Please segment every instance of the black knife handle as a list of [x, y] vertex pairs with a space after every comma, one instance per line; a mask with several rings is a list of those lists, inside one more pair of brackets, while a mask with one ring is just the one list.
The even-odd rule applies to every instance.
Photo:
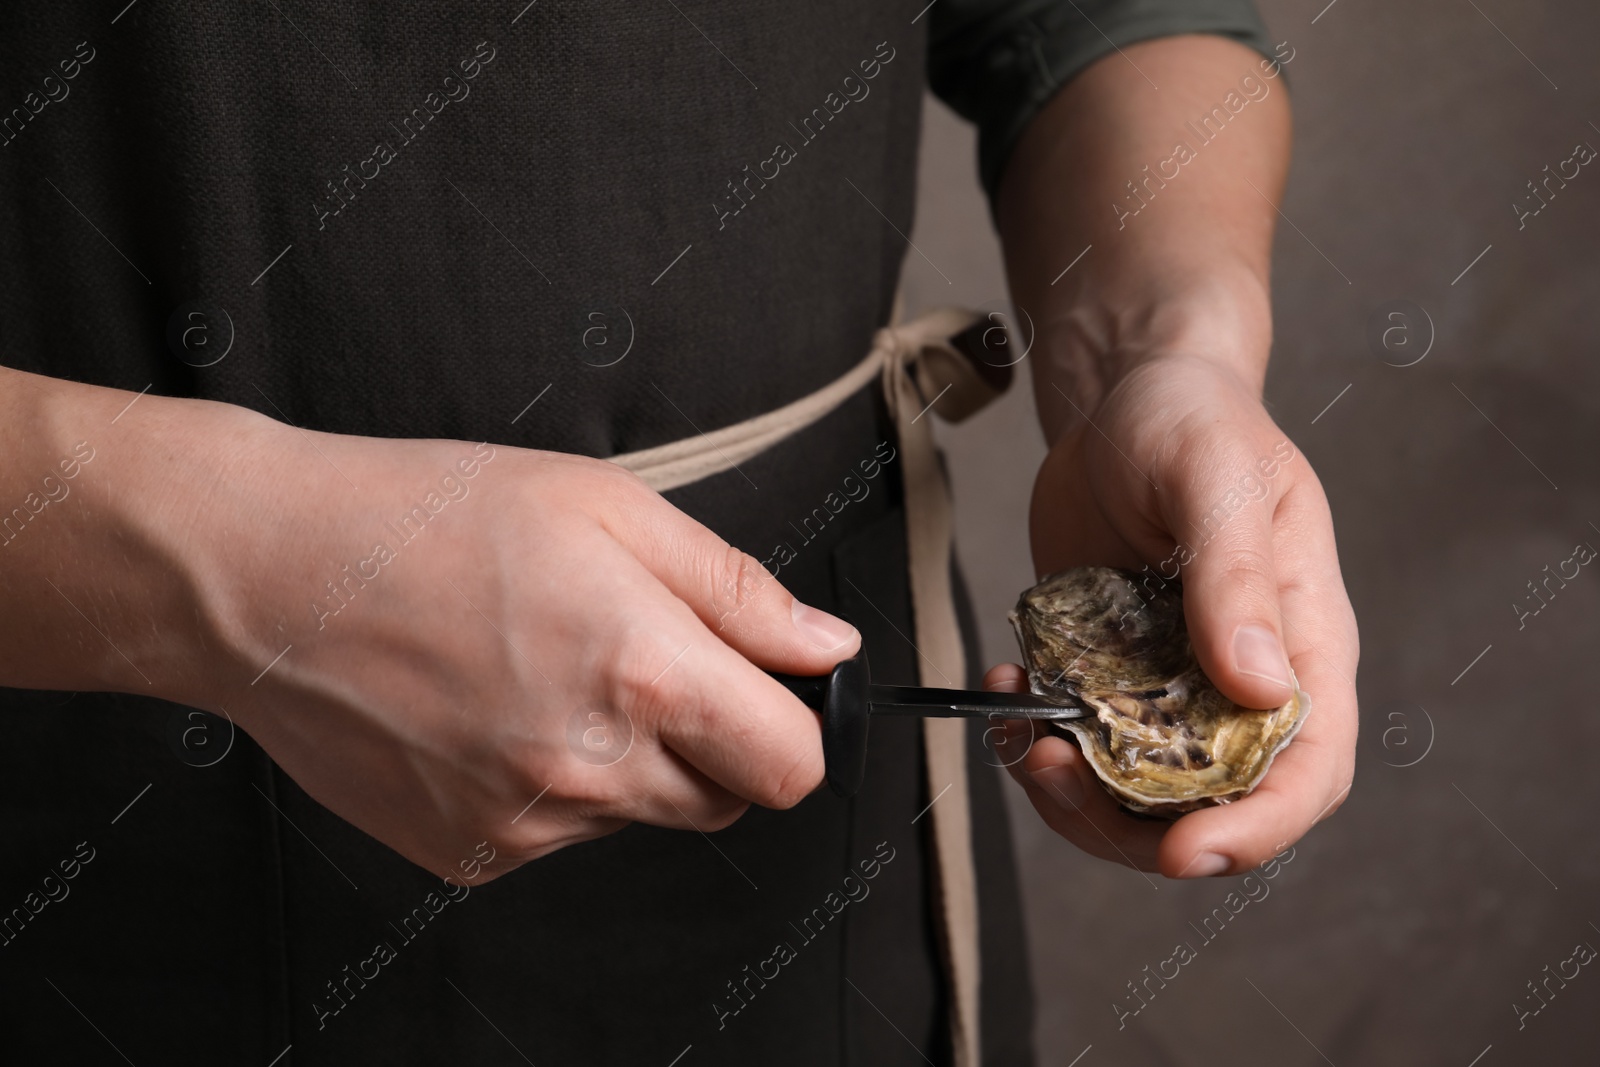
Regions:
[[863, 649], [853, 657], [839, 662], [827, 676], [797, 676], [773, 673], [774, 677], [810, 708], [821, 712], [824, 757], [828, 782], [835, 794], [846, 799], [858, 793], [864, 778], [870, 717], [870, 673], [866, 654]]

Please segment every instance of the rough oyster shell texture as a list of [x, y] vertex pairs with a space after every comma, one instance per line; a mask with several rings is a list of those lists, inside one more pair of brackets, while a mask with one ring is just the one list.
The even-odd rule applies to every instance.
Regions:
[[1198, 666], [1186, 629], [1180, 586], [1146, 575], [1144, 585], [1133, 571], [1085, 566], [1052, 575], [1024, 593], [1010, 617], [1019, 639], [1032, 693], [1065, 704], [1085, 703], [1096, 717], [1051, 724], [1074, 739], [1109, 792], [1129, 811], [1171, 818], [1205, 806], [1227, 803], [1247, 795], [1263, 778], [1275, 757], [1294, 737], [1310, 710], [1309, 698], [1298, 690], [1285, 706], [1262, 711], [1237, 706], [1217, 691]]

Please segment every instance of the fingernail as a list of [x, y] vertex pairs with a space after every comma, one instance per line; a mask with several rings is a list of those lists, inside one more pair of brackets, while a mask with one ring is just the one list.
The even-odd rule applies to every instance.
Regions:
[[1288, 668], [1283, 650], [1276, 636], [1271, 630], [1259, 625], [1244, 625], [1237, 631], [1234, 643], [1236, 668], [1240, 673], [1262, 679], [1291, 690]]
[[795, 599], [792, 609], [793, 622], [798, 631], [817, 647], [827, 651], [835, 650], [849, 642], [856, 633], [855, 628], [845, 621]]
[[1199, 878], [1215, 876], [1224, 872], [1231, 866], [1231, 861], [1226, 857], [1212, 852], [1201, 852], [1179, 873], [1178, 878]]
[[1083, 784], [1078, 774], [1063, 766], [1053, 766], [1030, 772], [1031, 779], [1068, 810], [1077, 810], [1082, 806], [1086, 798]]

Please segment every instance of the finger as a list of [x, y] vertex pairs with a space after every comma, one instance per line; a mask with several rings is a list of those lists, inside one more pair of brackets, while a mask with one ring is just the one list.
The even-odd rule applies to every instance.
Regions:
[[1249, 796], [1222, 807], [1207, 808], [1186, 816], [1176, 824], [1161, 852], [1160, 869], [1170, 877], [1179, 878], [1242, 873], [1294, 844], [1318, 821], [1331, 815], [1349, 795], [1350, 783], [1347, 777], [1337, 787], [1328, 769], [1338, 761], [1334, 754], [1340, 746], [1319, 719], [1322, 709], [1315, 708], [1298, 737], [1275, 760], [1266, 778]]
[[604, 698], [627, 714], [635, 732], [657, 739], [702, 774], [739, 797], [767, 807], [787, 809], [818, 787], [824, 772], [819, 718], [777, 681], [723, 641], [624, 547], [607, 540], [590, 548], [590, 557], [630, 591], [624, 603], [603, 604], [596, 630], [605, 635], [586, 666], [606, 682]]
[[586, 790], [616, 798], [615, 807], [604, 803], [595, 810], [581, 813], [586, 820], [624, 812], [631, 820], [667, 828], [709, 832], [725, 828], [743, 815], [751, 803], [713, 780], [676, 751], [664, 744], [661, 738], [635, 737], [629, 749], [614, 754], [614, 761], [577, 774], [591, 778]]
[[1026, 692], [1028, 687], [1028, 681], [1025, 669], [1019, 664], [1008, 663], [995, 666], [984, 675], [983, 688], [988, 691], [999, 692]]
[[439, 854], [452, 858], [418, 858], [402, 848], [401, 853], [432, 873], [456, 885], [480, 886], [511, 872], [525, 864], [570, 846], [598, 839], [621, 830], [633, 820], [618, 818], [594, 818], [575, 825], [567, 832], [553, 837], [547, 836], [547, 828], [540, 826], [536, 841], [513, 848], [497, 848], [494, 858], [480, 864], [469, 878], [458, 857], [464, 853], [472, 855], [476, 843], [467, 838], [459, 839]]
[[850, 623], [795, 599], [761, 562], [730, 544], [652, 492], [635, 508], [604, 518], [612, 533], [645, 567], [695, 612], [701, 621], [723, 641], [763, 668], [803, 675], [821, 674], [859, 649], [860, 636]]
[[1078, 747], [1053, 732], [1038, 737], [1025, 759], [1010, 770], [1046, 824], [1081, 849], [1100, 858], [1145, 871], [1156, 871], [1162, 835], [1166, 832], [1166, 824], [1139, 819], [1124, 811], [1104, 788]]
[[[1137, 569], [1145, 564], [1122, 531], [1116, 530], [1107, 519], [1100, 493], [1121, 498], [1127, 493], [1102, 475], [1105, 468], [1094, 468], [1102, 477], [1092, 479], [1082, 452], [1087, 426], [1066, 435], [1047, 455], [1035, 479], [1029, 510], [1029, 534], [1036, 574], [1045, 575], [1088, 563]], [[1161, 540], [1161, 530], [1151, 528], [1152, 540]], [[1122, 463], [1121, 458], [1113, 454], [1113, 462]], [[1102, 480], [1113, 484], [1098, 485]]]
[[1204, 853], [1227, 860], [1215, 873], [1239, 872], [1260, 863], [1294, 842], [1319, 821], [1332, 815], [1348, 796], [1353, 774], [1357, 721], [1355, 673], [1359, 653], [1353, 618], [1338, 570], [1333, 535], [1320, 489], [1313, 480], [1286, 494], [1278, 537], [1285, 576], [1281, 597], [1293, 670], [1311, 701], [1311, 710], [1295, 740], [1279, 754], [1265, 779], [1250, 796], [1224, 807], [1197, 812], [1181, 820], [1162, 850], [1162, 870], [1174, 873], [1187, 867], [1193, 873], [1219, 862], [1195, 859]]
[[[1182, 480], [1167, 515], [1173, 535], [1193, 550], [1183, 580], [1184, 611], [1191, 640], [1202, 669], [1224, 695], [1247, 708], [1281, 707], [1294, 692], [1284, 645], [1273, 542], [1275, 498], [1274, 484], [1261, 477], [1257, 456], [1234, 444], [1184, 457], [1195, 468]], [[1281, 466], [1280, 460], [1268, 455], [1263, 462]]]
[[[989, 724], [982, 735], [982, 744], [987, 753], [986, 760], [995, 766], [1009, 769], [1026, 757], [1039, 731], [1034, 723], [1027, 720], [1006, 720], [1003, 712], [996, 711], [988, 715]], [[993, 692], [1025, 692], [1029, 688], [1025, 670], [1018, 664], [1002, 664], [990, 669], [984, 676], [982, 684], [985, 690]]]
[[[1007, 735], [992, 748], [1049, 826], [1078, 847], [1097, 857], [1143, 870], [1155, 870], [1160, 839], [1165, 829], [1131, 817], [1110, 798], [1078, 748], [1042, 723], [1030, 720], [1018, 720], [1007, 723]], [[991, 669], [984, 677], [984, 688], [990, 691], [1014, 692], [1027, 690], [1026, 672], [1017, 664], [1004, 664]]]
[[690, 654], [697, 657], [695, 668], [667, 683], [658, 697], [658, 732], [663, 742], [707, 777], [742, 798], [769, 808], [788, 809], [819, 788], [825, 774], [819, 717], [779, 683], [707, 632], [691, 646]]
[[567, 761], [546, 791], [511, 817], [512, 831], [502, 841], [507, 847], [499, 865], [484, 864], [489, 878], [573, 844], [596, 839], [636, 822], [672, 829], [713, 832], [731, 825], [748, 810], [750, 803], [717, 784], [657, 740], [632, 729], [631, 722], [613, 711], [602, 726], [593, 727], [606, 733], [603, 744], [573, 745], [574, 761]]

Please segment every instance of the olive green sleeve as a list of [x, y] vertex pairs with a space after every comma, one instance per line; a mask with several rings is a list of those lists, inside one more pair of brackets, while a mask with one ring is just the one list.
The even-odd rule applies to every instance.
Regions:
[[1205, 33], [1230, 37], [1274, 59], [1273, 46], [1251, 0], [936, 0], [929, 9], [929, 83], [936, 95], [979, 128], [979, 172], [992, 204], [1005, 163], [1027, 124], [1068, 80], [1093, 61], [1137, 41], [1180, 34]]

